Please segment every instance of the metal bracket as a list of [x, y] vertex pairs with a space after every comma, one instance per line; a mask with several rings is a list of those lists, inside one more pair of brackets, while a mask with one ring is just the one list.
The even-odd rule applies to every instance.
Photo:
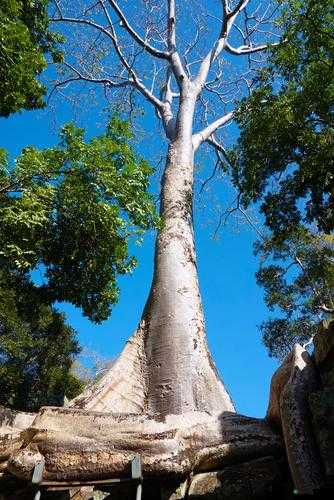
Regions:
[[131, 471], [132, 477], [133, 479], [138, 481], [136, 492], [136, 500], [141, 500], [142, 496], [142, 484], [143, 478], [142, 474], [141, 461], [140, 455], [135, 455], [131, 463]]
[[40, 484], [42, 482], [44, 469], [45, 467], [45, 460], [43, 456], [40, 461], [36, 464], [34, 468], [31, 482], [34, 488], [37, 489], [34, 496], [34, 500], [40, 500], [41, 497]]
[[31, 483], [35, 490], [34, 500], [40, 500], [41, 494], [41, 488], [47, 488], [51, 487], [53, 489], [57, 488], [61, 489], [84, 486], [88, 485], [97, 486], [108, 486], [117, 483], [133, 481], [137, 484], [136, 493], [136, 500], [141, 500], [142, 496], [142, 487], [143, 479], [141, 462], [141, 458], [138, 454], [133, 457], [131, 464], [131, 478], [119, 478], [100, 480], [95, 480], [81, 483], [79, 482], [65, 482], [43, 481], [43, 474], [45, 467], [45, 461], [44, 457], [35, 465], [32, 476]]

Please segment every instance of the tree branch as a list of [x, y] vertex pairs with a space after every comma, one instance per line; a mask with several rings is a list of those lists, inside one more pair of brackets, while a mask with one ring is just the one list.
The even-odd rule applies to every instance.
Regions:
[[74, 67], [70, 64], [66, 62], [62, 63], [74, 72], [80, 80], [94, 83], [106, 85], [112, 87], [124, 87], [130, 85], [134, 85], [134, 82], [130, 80], [126, 79], [120, 82], [116, 82], [108, 78], [98, 78], [92, 77], [88, 75], [83, 75], [78, 69]]
[[[78, 24], [82, 24], [96, 29], [105, 34], [112, 42], [116, 53], [121, 63], [128, 73], [130, 78], [121, 83], [114, 82], [109, 79], [96, 79], [83, 75], [80, 71], [75, 68], [71, 67], [72, 71], [76, 72], [77, 78], [68, 79], [62, 84], [64, 85], [73, 81], [84, 80], [96, 83], [101, 83], [108, 84], [113, 87], [120, 87], [128, 85], [134, 86], [137, 90], [141, 92], [148, 101], [161, 111], [164, 107], [162, 102], [151, 92], [146, 87], [141, 81], [134, 70], [129, 63], [122, 52], [109, 14], [104, 4], [104, 0], [98, 0], [106, 16], [110, 28], [108, 29], [93, 21], [79, 18], [72, 18], [63, 16], [58, 4], [57, 8], [60, 17], [52, 20], [54, 22], [64, 22]], [[55, 86], [62, 86], [61, 82]], [[69, 68], [70, 64], [66, 63], [66, 64]]]
[[122, 64], [126, 69], [131, 77], [133, 81], [133, 85], [141, 92], [144, 97], [160, 111], [162, 111], [164, 107], [162, 102], [141, 82], [136, 73], [125, 57], [120, 47], [114, 27], [109, 14], [104, 4], [104, 0], [100, 0], [100, 3], [108, 21], [110, 30], [111, 37], [115, 51], [119, 58]]
[[172, 102], [175, 95], [172, 90], [171, 84], [172, 76], [172, 70], [171, 65], [167, 67], [166, 81], [164, 86], [162, 89], [162, 96], [161, 98], [163, 102], [164, 106], [164, 110], [160, 113], [163, 123], [166, 134], [169, 139], [173, 138], [175, 134], [175, 126], [173, 113], [172, 108]]
[[170, 53], [176, 51], [176, 25], [175, 0], [168, 0], [168, 15], [167, 38], [168, 48]]
[[226, 40], [225, 45], [225, 47], [226, 51], [234, 55], [241, 55], [254, 53], [266, 50], [273, 46], [279, 45], [277, 44], [279, 43], [267, 44], [259, 45], [255, 46], [247, 45], [242, 45], [236, 48], [231, 46]]
[[199, 93], [205, 84], [210, 68], [212, 64], [217, 58], [224, 49], [226, 45], [227, 39], [236, 18], [241, 11], [245, 9], [250, 0], [243, 0], [239, 2], [235, 8], [231, 11], [228, 4], [227, 0], [222, 0], [223, 12], [223, 20], [221, 30], [218, 38], [215, 43], [213, 47], [204, 58], [200, 66], [195, 82], [198, 88]]
[[168, 8], [167, 31], [167, 41], [169, 53], [169, 58], [171, 66], [177, 82], [180, 88], [182, 88], [184, 82], [187, 78], [186, 73], [177, 50], [176, 43], [176, 21], [175, 0], [168, 0]]
[[125, 15], [115, 0], [107, 0], [110, 5], [121, 21], [122, 25], [136, 42], [150, 54], [156, 57], [163, 59], [170, 59], [170, 53], [163, 51], [161, 51], [153, 47], [137, 33], [128, 21]]
[[193, 135], [193, 141], [192, 139], [194, 151], [196, 151], [201, 144], [209, 139], [216, 130], [231, 121], [233, 117], [235, 112], [232, 111], [214, 121], [201, 131]]
[[[249, 0], [240, 0], [236, 6], [231, 12], [226, 4], [226, 7], [225, 14], [226, 14], [228, 18], [234, 17], [238, 15], [239, 13], [245, 9], [249, 2]], [[225, 2], [223, 3], [227, 4], [227, 2]]]

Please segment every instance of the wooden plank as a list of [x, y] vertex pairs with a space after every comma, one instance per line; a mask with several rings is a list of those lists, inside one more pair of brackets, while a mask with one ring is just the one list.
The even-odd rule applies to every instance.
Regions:
[[102, 480], [80, 481], [63, 481], [59, 482], [55, 481], [44, 481], [39, 485], [46, 488], [64, 488], [77, 487], [92, 486], [107, 485], [116, 483], [127, 482], [131, 482], [134, 480], [131, 478], [116, 478], [112, 479]]

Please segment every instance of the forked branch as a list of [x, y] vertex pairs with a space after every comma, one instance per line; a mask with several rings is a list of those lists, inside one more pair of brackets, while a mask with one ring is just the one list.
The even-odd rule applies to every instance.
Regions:
[[[223, 14], [221, 27], [219, 35], [214, 45], [203, 59], [201, 64], [195, 81], [199, 92], [202, 90], [206, 83], [208, 75], [213, 63], [214, 63], [224, 50], [233, 55], [241, 55], [250, 54], [267, 50], [270, 46], [278, 44], [252, 44], [250, 39], [248, 44], [244, 44], [238, 47], [233, 47], [228, 40], [232, 27], [235, 26], [240, 30], [235, 24], [239, 14], [245, 10], [250, 0], [242, 0], [238, 2], [234, 9], [231, 9], [228, 0], [222, 0]], [[266, 21], [264, 19], [258, 22], [259, 24]]]
[[214, 121], [201, 131], [193, 135], [193, 147], [195, 152], [201, 144], [209, 139], [216, 130], [222, 127], [228, 123], [233, 119], [234, 113], [235, 112], [231, 111]]
[[137, 33], [137, 32], [130, 24], [127, 18], [115, 0], [107, 0], [110, 5], [119, 18], [122, 23], [122, 25], [127, 31], [134, 40], [145, 50], [150, 54], [156, 57], [163, 59], [170, 59], [170, 53], [163, 51], [158, 50], [151, 45]]

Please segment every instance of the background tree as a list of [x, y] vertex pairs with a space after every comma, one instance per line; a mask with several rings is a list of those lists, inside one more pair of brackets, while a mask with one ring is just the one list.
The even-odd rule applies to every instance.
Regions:
[[131, 133], [127, 123], [115, 118], [110, 123], [106, 133], [85, 143], [83, 130], [70, 125], [63, 127], [59, 146], [43, 150], [27, 146], [12, 166], [2, 150], [0, 176], [0, 230], [2, 245], [0, 253], [0, 403], [17, 409], [37, 410], [41, 405], [61, 404], [65, 394], [71, 400], [84, 386], [71, 370], [74, 358], [79, 351], [74, 330], [64, 323], [64, 316], [53, 307], [54, 301], [67, 301], [81, 308], [92, 321], [99, 322], [109, 317], [112, 305], [118, 300], [117, 275], [131, 272], [136, 262], [128, 253], [129, 238], [138, 238], [144, 230], [158, 225], [159, 219], [155, 212], [153, 200], [147, 189], [152, 170], [146, 162], [137, 157], [129, 143]]
[[243, 101], [236, 116], [241, 132], [238, 145], [230, 155], [235, 185], [241, 193], [241, 202], [246, 208], [252, 202], [258, 202], [269, 232], [256, 246], [262, 260], [261, 268], [257, 275], [258, 283], [265, 287], [265, 301], [271, 309], [277, 306], [283, 313], [282, 317], [265, 322], [262, 326], [264, 341], [272, 355], [283, 356], [296, 340], [305, 342], [311, 338], [315, 331], [317, 322], [325, 315], [333, 312], [333, 246], [330, 234], [334, 227], [334, 140], [333, 129], [334, 68], [333, 64], [334, 46], [332, 34], [334, 27], [334, 4], [332, 0], [327, 0], [321, 3], [310, 0], [303, 2], [290, 0], [285, 3], [280, 22], [284, 33], [285, 43], [272, 49], [269, 65], [261, 72], [251, 97]]
[[265, 294], [265, 302], [271, 311], [280, 310], [279, 318], [266, 320], [261, 326], [263, 341], [271, 356], [282, 358], [288, 354], [295, 343], [309, 344], [318, 329], [319, 322], [334, 311], [334, 248], [332, 236], [310, 231], [300, 224], [293, 232], [289, 232], [283, 240], [278, 240], [273, 237], [268, 237], [256, 244], [256, 251], [260, 254], [261, 266], [256, 276], [258, 284], [264, 288]]
[[47, 65], [46, 56], [49, 55], [54, 62], [61, 60], [61, 53], [57, 46], [64, 38], [49, 30], [49, 20], [47, 10], [48, 0], [36, 0], [32, 1], [18, 0], [2, 0], [0, 8], [0, 75], [1, 79], [0, 102], [0, 116], [8, 117], [11, 113], [24, 109], [30, 110], [43, 107], [46, 88], [37, 78]]
[[61, 141], [58, 147], [41, 150], [31, 147], [25, 148], [16, 160], [14, 167], [9, 165], [4, 153], [2, 157], [2, 168], [0, 172], [0, 210], [1, 218], [0, 231], [2, 243], [0, 257], [3, 267], [28, 273], [40, 268], [42, 276], [40, 286], [43, 293], [51, 301], [67, 301], [83, 309], [84, 314], [97, 323], [109, 317], [112, 306], [118, 299], [117, 275], [132, 272], [136, 262], [128, 253], [128, 242], [131, 237], [139, 237], [143, 230], [158, 226], [159, 219], [156, 214], [152, 197], [147, 190], [152, 169], [147, 162], [137, 157], [128, 143], [131, 133], [128, 125], [115, 117], [110, 123], [105, 134], [85, 142], [83, 130], [71, 125], [65, 126], [61, 132]]
[[53, 308], [44, 298], [41, 290], [32, 283], [28, 277], [1, 269], [0, 274], [0, 404], [17, 410], [36, 411], [43, 405], [63, 406], [64, 396], [70, 398], [75, 396], [83, 389], [84, 385], [79, 378], [72, 374], [71, 369], [75, 357], [80, 351], [76, 337], [76, 332], [64, 322], [64, 316]]

